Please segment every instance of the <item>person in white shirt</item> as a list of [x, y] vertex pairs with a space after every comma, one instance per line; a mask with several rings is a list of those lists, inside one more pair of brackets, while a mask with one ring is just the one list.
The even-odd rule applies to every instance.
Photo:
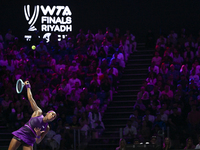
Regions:
[[196, 74], [196, 69], [192, 69], [191, 72], [190, 77], [189, 75], [189, 80], [194, 79], [194, 82], [197, 84], [199, 81], [199, 75]]
[[92, 111], [93, 112], [89, 112], [89, 121], [92, 129], [96, 129], [97, 127], [100, 128], [105, 129], [104, 122], [103, 124], [101, 114], [102, 113], [98, 112], [98, 108], [96, 107], [94, 107]]
[[198, 142], [199, 142], [196, 146], [195, 149], [200, 149], [200, 136], [198, 138]]
[[[136, 50], [137, 44], [137, 42], [135, 40], [135, 36], [129, 32], [131, 31], [129, 30], [127, 30], [125, 35], [124, 35], [126, 38], [125, 45], [126, 43], [129, 48], [129, 53], [131, 53], [134, 51], [138, 51]], [[133, 48], [133, 51], [132, 50]]]
[[148, 67], [148, 71], [151, 72], [155, 72], [157, 75], [159, 72], [159, 67], [155, 65], [155, 62], [153, 60], [151, 63], [151, 66]]
[[74, 71], [72, 74], [72, 78], [69, 79], [69, 83], [72, 89], [73, 88], [75, 87], [75, 83], [78, 82], [79, 82], [79, 86], [81, 86], [81, 82], [80, 79], [77, 78], [77, 75]]
[[61, 82], [60, 86], [63, 90], [66, 96], [69, 95], [70, 95], [72, 89], [70, 85], [67, 81], [68, 80], [63, 79], [62, 84]]
[[76, 82], [75, 83], [75, 89], [74, 87], [75, 92], [75, 96], [79, 101], [80, 97], [80, 93], [84, 91], [80, 88], [80, 85], [78, 81]]
[[150, 116], [150, 111], [147, 109], [145, 113], [147, 114], [143, 116], [143, 119], [144, 121], [147, 116], [148, 120], [152, 122], [153, 124], [155, 120], [155, 116], [151, 115]]
[[113, 63], [107, 71], [108, 74], [110, 74], [110, 73], [117, 77], [118, 75], [118, 69], [114, 68]]
[[161, 63], [162, 59], [162, 57], [160, 57], [158, 52], [155, 52], [155, 55], [152, 59], [153, 62], [155, 62], [155, 65], [159, 67]]
[[123, 132], [124, 136], [129, 137], [134, 137], [132, 138], [136, 137], [137, 133], [137, 129], [133, 126], [132, 127], [132, 123], [131, 120], [128, 120], [127, 123], [126, 127], [125, 127]]

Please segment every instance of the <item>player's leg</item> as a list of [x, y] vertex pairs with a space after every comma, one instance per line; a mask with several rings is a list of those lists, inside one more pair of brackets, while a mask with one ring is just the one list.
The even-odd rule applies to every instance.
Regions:
[[33, 147], [32, 146], [24, 145], [23, 146], [23, 150], [33, 150]]
[[10, 142], [8, 150], [17, 150], [17, 149], [21, 144], [21, 142], [14, 138], [12, 138], [11, 142]]

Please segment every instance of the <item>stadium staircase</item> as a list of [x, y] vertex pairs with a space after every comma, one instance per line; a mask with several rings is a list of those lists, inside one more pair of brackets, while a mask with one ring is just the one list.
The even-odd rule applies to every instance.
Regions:
[[113, 95], [113, 100], [108, 106], [103, 116], [103, 121], [106, 129], [105, 130], [99, 138], [95, 139], [92, 138], [87, 147], [85, 150], [112, 150], [119, 146], [120, 132], [120, 128], [124, 128], [129, 117], [133, 112], [133, 107], [136, 101], [138, 91], [139, 91], [141, 86], [142, 86], [143, 81], [147, 78], [148, 69], [149, 65], [150, 67], [152, 56], [153, 58], [154, 50], [149, 50], [145, 49], [145, 47], [143, 43], [139, 43], [137, 49], [138, 51], [135, 52], [130, 56], [123, 74], [123, 76], [120, 80], [118, 91], [119, 92]]

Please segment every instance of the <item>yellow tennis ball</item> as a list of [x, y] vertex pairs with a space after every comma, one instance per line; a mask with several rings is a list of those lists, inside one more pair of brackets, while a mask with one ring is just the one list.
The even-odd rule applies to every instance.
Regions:
[[31, 48], [32, 48], [33, 51], [34, 49], [35, 51], [36, 47], [34, 44]]

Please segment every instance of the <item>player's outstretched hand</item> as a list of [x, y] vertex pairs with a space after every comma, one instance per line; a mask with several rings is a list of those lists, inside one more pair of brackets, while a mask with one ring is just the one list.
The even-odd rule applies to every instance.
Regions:
[[41, 131], [41, 128], [34, 128], [34, 130], [37, 136], [41, 136], [42, 133], [46, 131]]

